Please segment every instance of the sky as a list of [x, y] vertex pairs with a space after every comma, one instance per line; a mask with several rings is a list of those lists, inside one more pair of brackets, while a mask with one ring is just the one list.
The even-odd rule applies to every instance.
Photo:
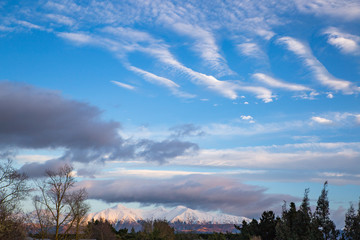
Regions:
[[0, 159], [13, 158], [17, 167], [31, 178], [41, 177], [46, 169], [54, 169], [65, 164], [72, 164], [80, 188], [86, 186], [93, 212], [120, 202], [128, 206], [146, 207], [161, 206], [170, 207], [180, 205], [204, 211], [220, 211], [225, 213], [258, 218], [263, 210], [275, 210], [279, 215], [283, 201], [301, 201], [305, 189], [310, 188], [311, 205], [315, 206], [324, 182], [329, 181], [329, 197], [332, 217], [340, 227], [350, 202], [357, 203], [360, 193], [360, 2], [356, 0], [287, 0], [271, 1], [259, 0], [167, 1], [151, 0], [108, 1], [42, 0], [36, 1], [5, 1], [0, 2]]

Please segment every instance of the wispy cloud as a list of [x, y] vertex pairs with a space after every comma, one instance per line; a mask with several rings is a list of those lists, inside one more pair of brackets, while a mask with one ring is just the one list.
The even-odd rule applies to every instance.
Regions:
[[328, 125], [333, 123], [333, 121], [328, 119], [316, 116], [315, 116], [311, 118], [312, 120], [313, 121], [317, 123], [322, 124]]
[[271, 87], [278, 88], [280, 88], [292, 91], [315, 91], [310, 88], [299, 84], [289, 83], [274, 78], [262, 73], [256, 73], [252, 75], [253, 77]]
[[194, 98], [195, 96], [196, 95], [186, 93], [182, 91], [179, 90], [180, 86], [171, 80], [163, 77], [158, 76], [154, 74], [141, 69], [133, 66], [129, 66], [128, 68], [132, 71], [140, 75], [145, 79], [150, 82], [157, 85], [163, 86], [167, 88], [176, 96], [186, 98]]
[[89, 44], [93, 42], [93, 40], [91, 36], [87, 34], [83, 33], [79, 33], [63, 32], [59, 32], [57, 35], [60, 37], [75, 43], [80, 44]]
[[176, 32], [190, 37], [194, 39], [196, 43], [191, 47], [195, 52], [199, 53], [200, 57], [213, 69], [217, 71], [219, 76], [234, 74], [234, 73], [227, 65], [226, 61], [219, 52], [219, 48], [217, 45], [216, 40], [214, 36], [211, 32], [193, 24], [194, 23], [174, 22], [174, 18], [167, 18], [165, 19], [162, 18], [167, 24], [172, 22], [171, 27]]
[[172, 160], [172, 164], [181, 165], [200, 166], [204, 167], [208, 166], [241, 168], [252, 169], [260, 169], [264, 170], [271, 169], [294, 170], [299, 169], [315, 171], [340, 171], [348, 173], [358, 173], [360, 170], [357, 163], [360, 153], [359, 142], [353, 142], [348, 143], [342, 142], [337, 142], [331, 143], [322, 142], [318, 143], [305, 143], [278, 145], [247, 147], [228, 149], [203, 149], [199, 151], [197, 155], [184, 157], [180, 156]]
[[314, 75], [317, 80], [323, 85], [328, 87], [333, 90], [337, 91], [341, 91], [345, 94], [352, 94], [360, 91], [359, 87], [355, 86], [350, 82], [345, 80], [339, 79], [331, 75], [323, 65], [319, 61], [313, 54], [309, 47], [305, 44], [300, 41], [290, 37], [282, 37], [278, 39], [277, 38], [277, 42], [286, 46], [288, 50], [292, 51], [294, 53], [300, 58], [301, 58], [306, 66], [310, 68]]
[[121, 82], [115, 81], [110, 81], [113, 83], [118, 86], [126, 89], [133, 90], [135, 89], [135, 87], [128, 84], [126, 84]]
[[354, 0], [329, 0], [331, 1], [323, 0], [296, 0], [295, 2], [298, 9], [302, 12], [307, 13], [311, 13], [320, 16], [328, 16], [349, 21], [354, 20], [360, 19], [360, 5], [358, 1]]
[[75, 24], [75, 20], [74, 20], [71, 18], [63, 15], [57, 14], [46, 14], [45, 16], [51, 20], [52, 20], [60, 24], [68, 25], [69, 26], [73, 26]]
[[328, 39], [328, 43], [338, 48], [341, 52], [345, 54], [356, 55], [360, 55], [360, 37], [352, 34], [345, 33], [338, 29], [333, 27], [326, 29], [323, 33], [327, 35]]
[[238, 44], [237, 47], [241, 54], [243, 54], [243, 55], [255, 58], [262, 58], [266, 57], [265, 53], [263, 51], [259, 46], [257, 43], [249, 42], [247, 43]]

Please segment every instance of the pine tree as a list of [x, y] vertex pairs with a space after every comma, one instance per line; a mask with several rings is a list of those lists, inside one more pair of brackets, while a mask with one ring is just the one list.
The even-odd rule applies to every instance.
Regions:
[[327, 180], [324, 184], [321, 194], [318, 199], [317, 204], [316, 210], [314, 215], [314, 219], [315, 227], [316, 225], [319, 232], [320, 232], [322, 237], [321, 239], [328, 240], [336, 239], [338, 235], [338, 231], [336, 231], [335, 226], [335, 225], [332, 220], [331, 222], [330, 215], [329, 204], [328, 195], [327, 184], [328, 186]]
[[260, 219], [259, 227], [260, 231], [260, 235], [262, 240], [271, 240], [275, 239], [276, 233], [276, 222], [275, 215], [273, 211], [264, 211]]
[[307, 188], [304, 193], [304, 197], [303, 198], [302, 203], [297, 213], [297, 218], [299, 234], [299, 239], [304, 240], [313, 239], [312, 236], [312, 226], [311, 217], [312, 215], [309, 200], [308, 193], [309, 195], [309, 189]]
[[350, 207], [347, 212], [345, 218], [345, 223], [344, 234], [347, 240], [360, 240], [360, 199], [357, 213], [355, 213], [355, 210], [352, 203], [350, 206]]

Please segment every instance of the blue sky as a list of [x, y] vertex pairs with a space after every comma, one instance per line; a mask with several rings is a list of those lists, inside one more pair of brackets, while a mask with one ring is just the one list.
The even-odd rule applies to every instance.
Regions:
[[73, 164], [81, 186], [87, 186], [94, 210], [119, 202], [130, 204], [175, 206], [180, 205], [204, 210], [217, 211], [253, 217], [268, 209], [280, 209], [283, 200], [298, 201], [307, 187], [314, 204], [325, 180], [329, 181], [330, 199], [335, 218], [340, 222], [350, 201], [356, 202], [360, 194], [359, 94], [360, 90], [360, 5], [358, 1], [317, 0], [259, 1], [54, 1], [1, 1], [0, 6], [0, 68], [1, 94], [0, 143], [2, 156], [11, 154], [20, 168], [35, 178], [42, 170], [66, 163]]

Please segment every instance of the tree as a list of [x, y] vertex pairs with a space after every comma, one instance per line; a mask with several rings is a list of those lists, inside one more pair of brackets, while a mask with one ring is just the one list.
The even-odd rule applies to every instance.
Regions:
[[46, 179], [41, 182], [36, 182], [41, 194], [38, 198], [38, 202], [50, 213], [52, 223], [55, 227], [55, 240], [61, 239], [60, 230], [65, 228], [64, 234], [68, 234], [74, 225], [79, 226], [88, 209], [87, 205], [84, 202], [86, 198], [86, 191], [82, 189], [78, 191], [73, 191], [75, 180], [72, 174], [73, 168], [67, 164], [55, 171], [48, 170], [46, 173]]
[[329, 204], [328, 195], [327, 184], [328, 186], [327, 180], [324, 184], [321, 194], [318, 199], [317, 204], [316, 210], [314, 214], [314, 224], [316, 224], [318, 231], [321, 233], [322, 237], [321, 239], [327, 240], [330, 239], [336, 239], [338, 235], [338, 231], [336, 231], [335, 226], [335, 225], [332, 220], [331, 222], [330, 215]]
[[348, 210], [345, 216], [345, 221], [344, 234], [347, 240], [360, 240], [360, 199], [359, 201], [357, 214], [355, 211], [353, 204], [350, 204], [350, 208]]
[[22, 221], [17, 214], [19, 202], [26, 197], [30, 190], [29, 186], [27, 184], [27, 176], [18, 172], [13, 166], [12, 160], [8, 159], [7, 161], [1, 160], [0, 165], [0, 239], [23, 239], [24, 237]]
[[252, 219], [252, 221], [248, 224], [244, 219], [241, 226], [234, 225], [234, 227], [240, 231], [240, 239], [245, 240], [249, 240], [255, 237], [260, 236], [260, 232], [259, 225], [258, 221], [256, 219]]
[[144, 239], [165, 240], [174, 240], [175, 238], [174, 228], [172, 228], [166, 220], [157, 220], [151, 221], [153, 220], [147, 220], [149, 221], [144, 221], [142, 224], [142, 231], [140, 234], [141, 238]]
[[297, 214], [296, 207], [295, 203], [291, 202], [290, 205], [290, 209], [288, 210], [286, 206], [286, 202], [284, 200], [284, 204], [282, 208], [282, 216], [276, 227], [276, 239], [281, 240], [295, 240], [299, 239], [297, 235], [297, 228], [296, 230], [297, 224]]
[[94, 221], [94, 219], [92, 219], [89, 223], [88, 221], [87, 229], [88, 235], [92, 238], [99, 240], [115, 240], [116, 238], [116, 231], [108, 221], [102, 218], [99, 220]]
[[298, 211], [297, 215], [299, 226], [298, 225], [299, 232], [300, 234], [299, 239], [303, 240], [312, 239], [312, 223], [311, 219], [312, 215], [309, 200], [308, 193], [309, 195], [309, 188], [307, 188], [306, 190], [305, 188], [304, 196], [300, 207]]
[[35, 227], [33, 228], [38, 229], [40, 226], [40, 229], [38, 231], [38, 237], [41, 237], [39, 238], [44, 239], [48, 237], [51, 226], [52, 228], [51, 214], [48, 210], [44, 208], [43, 204], [41, 203], [40, 198], [39, 196], [34, 196], [33, 200], [33, 204], [35, 209], [35, 214], [36, 214], [35, 218], [37, 219], [37, 222], [34, 223]]
[[264, 211], [260, 219], [259, 227], [261, 239], [264, 240], [271, 240], [275, 239], [276, 235], [276, 222], [275, 215], [273, 211]]
[[81, 226], [90, 208], [90, 207], [85, 201], [87, 198], [87, 193], [85, 188], [81, 188], [81, 189], [70, 194], [69, 198], [68, 196], [68, 201], [70, 205], [71, 209], [71, 216], [73, 220], [72, 221], [75, 225], [75, 239], [77, 240], [80, 238]]

